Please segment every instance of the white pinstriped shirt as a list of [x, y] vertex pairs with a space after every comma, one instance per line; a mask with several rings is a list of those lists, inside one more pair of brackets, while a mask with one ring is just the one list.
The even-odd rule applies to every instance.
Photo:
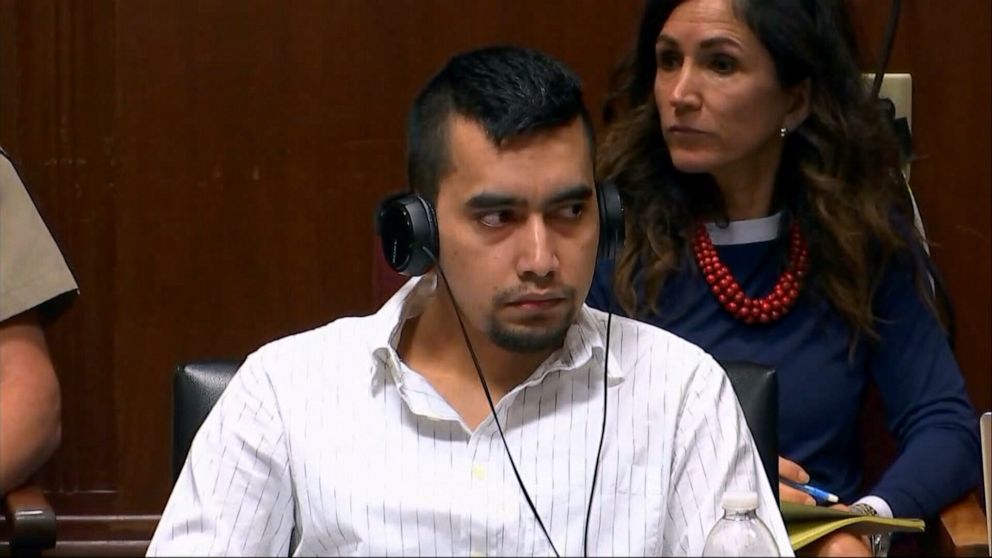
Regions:
[[[248, 358], [200, 429], [149, 548], [149, 555], [551, 555], [550, 549], [520, 491], [491, 416], [471, 432], [426, 379], [400, 361], [395, 350], [404, 319], [417, 314], [434, 288], [434, 280], [411, 280], [373, 316], [339, 319], [325, 326], [268, 344]], [[590, 555], [700, 555], [707, 534], [722, 513], [718, 500], [729, 487], [758, 490], [760, 514], [773, 533], [784, 555], [792, 555], [787, 536], [731, 385], [722, 370], [703, 350], [653, 326], [614, 316], [609, 355], [603, 350], [607, 315], [583, 306], [563, 345], [495, 407], [521, 475], [559, 552], [572, 556], [582, 554], [584, 520], [602, 419], [603, 358], [610, 358], [608, 421], [590, 527]]]

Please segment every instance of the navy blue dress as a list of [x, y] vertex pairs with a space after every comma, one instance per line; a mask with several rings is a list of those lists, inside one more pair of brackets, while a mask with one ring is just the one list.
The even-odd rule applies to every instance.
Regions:
[[[979, 483], [981, 474], [976, 412], [968, 400], [962, 377], [943, 330], [917, 290], [909, 262], [891, 266], [873, 300], [880, 343], [863, 339], [849, 359], [849, 329], [839, 314], [804, 291], [791, 311], [776, 323], [749, 326], [733, 318], [715, 299], [694, 263], [687, 262], [665, 282], [657, 313], [645, 319], [702, 347], [720, 361], [751, 361], [775, 367], [779, 381], [779, 454], [802, 465], [811, 476], [811, 482], [838, 495], [847, 504], [864, 495], [858, 493], [861, 482], [857, 417], [869, 381], [877, 383], [883, 401], [887, 425], [899, 444], [900, 455], [869, 493], [885, 499], [895, 516], [933, 517], [946, 505]], [[716, 246], [717, 252], [749, 297], [765, 296], [779, 277], [784, 238], [766, 241]], [[612, 291], [613, 261], [599, 264], [587, 302], [593, 307], [622, 314]]]

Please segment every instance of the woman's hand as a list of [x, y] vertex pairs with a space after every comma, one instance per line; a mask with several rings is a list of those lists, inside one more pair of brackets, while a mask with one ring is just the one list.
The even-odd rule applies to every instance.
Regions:
[[825, 536], [800, 550], [799, 555], [804, 556], [831, 557], [872, 557], [872, 552], [863, 537], [840, 531]]
[[[809, 482], [810, 477], [806, 471], [796, 463], [780, 456], [778, 459], [778, 469], [780, 477], [797, 483], [804, 484]], [[813, 497], [801, 491], [779, 482], [779, 492], [780, 500], [807, 505], [815, 505], [816, 503]]]
[[[825, 536], [804, 548], [799, 555], [804, 556], [829, 557], [853, 557], [858, 556], [871, 557], [872, 553], [867, 538], [840, 531]], [[836, 510], [849, 511], [849, 507], [844, 504], [836, 504], [829, 507]]]

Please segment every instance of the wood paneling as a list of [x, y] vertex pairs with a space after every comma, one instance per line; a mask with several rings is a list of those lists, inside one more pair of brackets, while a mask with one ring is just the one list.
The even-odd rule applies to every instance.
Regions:
[[[0, 0], [0, 142], [12, 153], [81, 284], [81, 297], [48, 331], [63, 388], [64, 442], [42, 477], [60, 514], [122, 516], [132, 541], [151, 528], [143, 515], [160, 513], [170, 490], [170, 373], [178, 361], [216, 357], [239, 358], [269, 340], [346, 315], [373, 311], [372, 213], [378, 198], [404, 184], [404, 122], [411, 97], [453, 52], [487, 43], [520, 43], [544, 49], [575, 67], [587, 86], [587, 104], [598, 114], [610, 68], [631, 43], [641, 0], [475, 0], [466, 3], [443, 0], [246, 0], [114, 1]], [[920, 161], [914, 165], [912, 182], [958, 309], [958, 353], [977, 406], [989, 409], [990, 334], [989, 3], [982, 0], [907, 0], [890, 69], [914, 73], [914, 122]], [[860, 32], [877, 51], [888, 2], [853, 2]]]

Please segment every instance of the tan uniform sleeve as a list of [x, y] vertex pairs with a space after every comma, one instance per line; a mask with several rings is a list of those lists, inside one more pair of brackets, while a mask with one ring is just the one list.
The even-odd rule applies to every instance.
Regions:
[[59, 249], [39, 214], [10, 161], [0, 155], [0, 322], [41, 304], [65, 292], [79, 290], [77, 285]]

